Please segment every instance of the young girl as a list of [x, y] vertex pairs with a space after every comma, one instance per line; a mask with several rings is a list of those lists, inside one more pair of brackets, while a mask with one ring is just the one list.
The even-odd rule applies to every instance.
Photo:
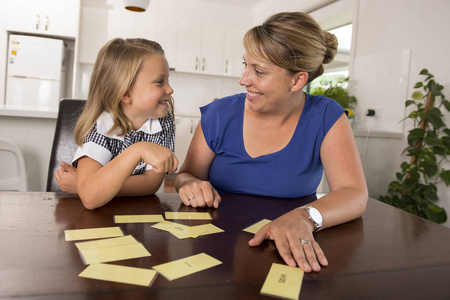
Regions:
[[65, 192], [78, 193], [86, 209], [94, 209], [104, 205], [116, 196], [135, 196], [153, 194], [158, 190], [166, 174], [176, 170], [178, 161], [174, 154], [174, 137], [173, 118], [168, 110], [172, 105], [172, 89], [168, 82], [169, 72], [168, 62], [164, 56], [164, 52], [158, 43], [142, 39], [113, 39], [101, 49], [96, 60], [91, 78], [87, 102], [74, 131], [74, 139], [79, 146], [72, 163], [76, 169], [63, 162], [55, 175], [59, 185]]

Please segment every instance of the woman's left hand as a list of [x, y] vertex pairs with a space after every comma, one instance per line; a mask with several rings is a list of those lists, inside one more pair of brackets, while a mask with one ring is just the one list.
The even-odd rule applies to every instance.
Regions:
[[304, 272], [321, 271], [321, 266], [327, 266], [328, 262], [322, 250], [318, 244], [314, 239], [313, 234], [313, 225], [309, 219], [305, 210], [299, 209], [294, 209], [278, 218], [261, 228], [249, 242], [249, 246], [259, 246], [264, 240], [269, 239], [274, 240], [279, 253], [287, 265], [292, 266], [298, 265]]

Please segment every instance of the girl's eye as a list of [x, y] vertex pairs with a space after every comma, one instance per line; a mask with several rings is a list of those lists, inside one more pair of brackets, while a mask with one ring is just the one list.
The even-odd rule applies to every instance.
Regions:
[[255, 74], [258, 75], [263, 75], [263, 72], [261, 72], [255, 69]]

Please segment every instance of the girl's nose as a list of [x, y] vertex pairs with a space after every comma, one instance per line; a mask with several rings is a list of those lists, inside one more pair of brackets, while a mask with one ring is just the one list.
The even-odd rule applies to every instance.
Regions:
[[168, 84], [166, 89], [166, 93], [171, 95], [172, 93], [173, 95], [174, 91], [170, 85], [171, 84]]

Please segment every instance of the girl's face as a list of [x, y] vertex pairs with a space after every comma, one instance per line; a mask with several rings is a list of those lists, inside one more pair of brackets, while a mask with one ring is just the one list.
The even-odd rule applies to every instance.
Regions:
[[165, 57], [160, 55], [151, 55], [143, 61], [141, 68], [136, 77], [134, 82], [122, 99], [121, 105], [125, 113], [132, 121], [134, 129], [139, 129], [146, 120], [150, 118], [165, 118], [169, 104], [170, 95], [174, 92], [169, 83], [169, 66]]
[[239, 83], [246, 88], [247, 92], [246, 101], [247, 107], [251, 110], [257, 112], [271, 112], [279, 110], [284, 106], [289, 105], [289, 101], [285, 101], [292, 95], [292, 89], [295, 83], [295, 76], [290, 76], [286, 70], [273, 64], [259, 61], [249, 54], [245, 52], [244, 57], [244, 68], [242, 76]]

